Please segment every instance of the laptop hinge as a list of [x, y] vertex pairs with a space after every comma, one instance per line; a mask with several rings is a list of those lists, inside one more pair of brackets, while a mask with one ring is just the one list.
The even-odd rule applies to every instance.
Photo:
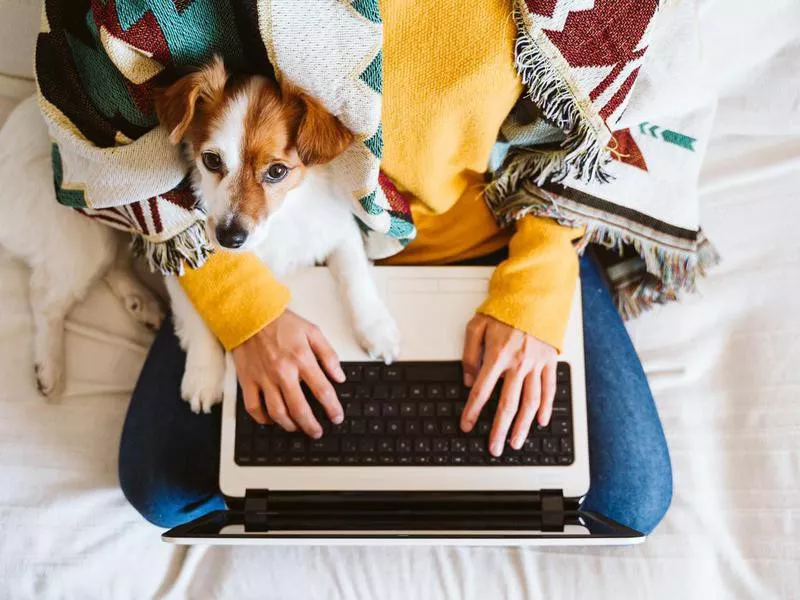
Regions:
[[247, 489], [244, 500], [244, 522], [247, 531], [259, 531], [306, 528], [315, 529], [465, 529], [538, 529], [545, 532], [561, 531], [573, 515], [574, 509], [561, 490], [544, 490], [536, 492], [391, 492], [283, 491], [255, 490]]
[[269, 490], [251, 490], [246, 490], [244, 505], [244, 519], [246, 531], [267, 531], [268, 527], [269, 495]]

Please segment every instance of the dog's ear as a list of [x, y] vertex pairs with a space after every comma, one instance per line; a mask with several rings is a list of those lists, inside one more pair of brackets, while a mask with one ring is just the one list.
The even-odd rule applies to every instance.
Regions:
[[336, 117], [329, 112], [320, 102], [290, 83], [283, 82], [281, 86], [281, 93], [286, 101], [296, 106], [300, 112], [296, 136], [296, 148], [301, 161], [306, 165], [324, 164], [332, 160], [342, 153], [352, 142], [354, 137], [351, 131]]
[[170, 140], [173, 144], [177, 144], [182, 140], [192, 121], [198, 104], [205, 103], [213, 104], [222, 100], [225, 87], [228, 77], [227, 71], [221, 58], [217, 56], [206, 66], [181, 78], [167, 88], [155, 90], [154, 103], [159, 121], [170, 133]]

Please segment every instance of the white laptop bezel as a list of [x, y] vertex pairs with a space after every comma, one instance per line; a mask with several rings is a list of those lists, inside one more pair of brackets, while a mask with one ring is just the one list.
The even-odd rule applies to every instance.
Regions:
[[[588, 444], [581, 299], [579, 282], [575, 294], [563, 351], [559, 359], [570, 363], [572, 374], [572, 411], [575, 461], [569, 466], [460, 466], [456, 467], [416, 466], [383, 466], [379, 467], [343, 466], [314, 467], [310, 466], [240, 466], [234, 462], [234, 439], [236, 412], [236, 378], [232, 360], [228, 355], [222, 416], [220, 471], [221, 492], [228, 497], [244, 497], [246, 489], [341, 491], [502, 491], [560, 489], [565, 497], [582, 498], [589, 489]], [[456, 267], [374, 267], [376, 277], [382, 280], [393, 277], [394, 273], [406, 278], [411, 276], [423, 279], [488, 279], [493, 267]], [[342, 360], [370, 360], [363, 354], [355, 356], [351, 349], [348, 354], [339, 353]], [[330, 277], [327, 268], [315, 267], [314, 277]], [[413, 356], [404, 356], [402, 360], [416, 360]], [[335, 339], [329, 339], [335, 348], [339, 350]], [[292, 289], [291, 279], [287, 284]]]

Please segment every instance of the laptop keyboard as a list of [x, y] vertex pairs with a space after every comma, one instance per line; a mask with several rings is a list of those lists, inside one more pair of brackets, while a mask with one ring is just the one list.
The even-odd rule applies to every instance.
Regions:
[[522, 448], [517, 451], [507, 445], [501, 457], [492, 457], [488, 451], [488, 442], [500, 389], [499, 384], [470, 434], [460, 430], [459, 421], [470, 390], [463, 386], [461, 365], [457, 362], [401, 362], [387, 366], [377, 363], [341, 363], [347, 377], [346, 383], [334, 385], [345, 412], [344, 422], [337, 426], [330, 422], [317, 401], [305, 390], [315, 416], [324, 429], [323, 437], [314, 441], [301, 432], [288, 433], [276, 425], [265, 426], [257, 424], [245, 410], [240, 389], [237, 404], [235, 462], [244, 466], [473, 466], [494, 465], [515, 466], [570, 465], [574, 459], [570, 375], [569, 363], [559, 362], [557, 369], [557, 388], [552, 417], [548, 426], [543, 428], [535, 424]]

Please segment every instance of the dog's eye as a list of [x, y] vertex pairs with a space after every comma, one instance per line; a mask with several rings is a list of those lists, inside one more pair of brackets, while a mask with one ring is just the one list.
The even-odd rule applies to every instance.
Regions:
[[265, 173], [264, 180], [271, 183], [279, 182], [285, 178], [289, 171], [288, 167], [279, 163], [277, 163], [270, 166]]
[[223, 166], [222, 158], [217, 153], [208, 151], [210, 152], [203, 152], [201, 156], [202, 161], [204, 165], [209, 171], [213, 172], [217, 172], [221, 170]]

